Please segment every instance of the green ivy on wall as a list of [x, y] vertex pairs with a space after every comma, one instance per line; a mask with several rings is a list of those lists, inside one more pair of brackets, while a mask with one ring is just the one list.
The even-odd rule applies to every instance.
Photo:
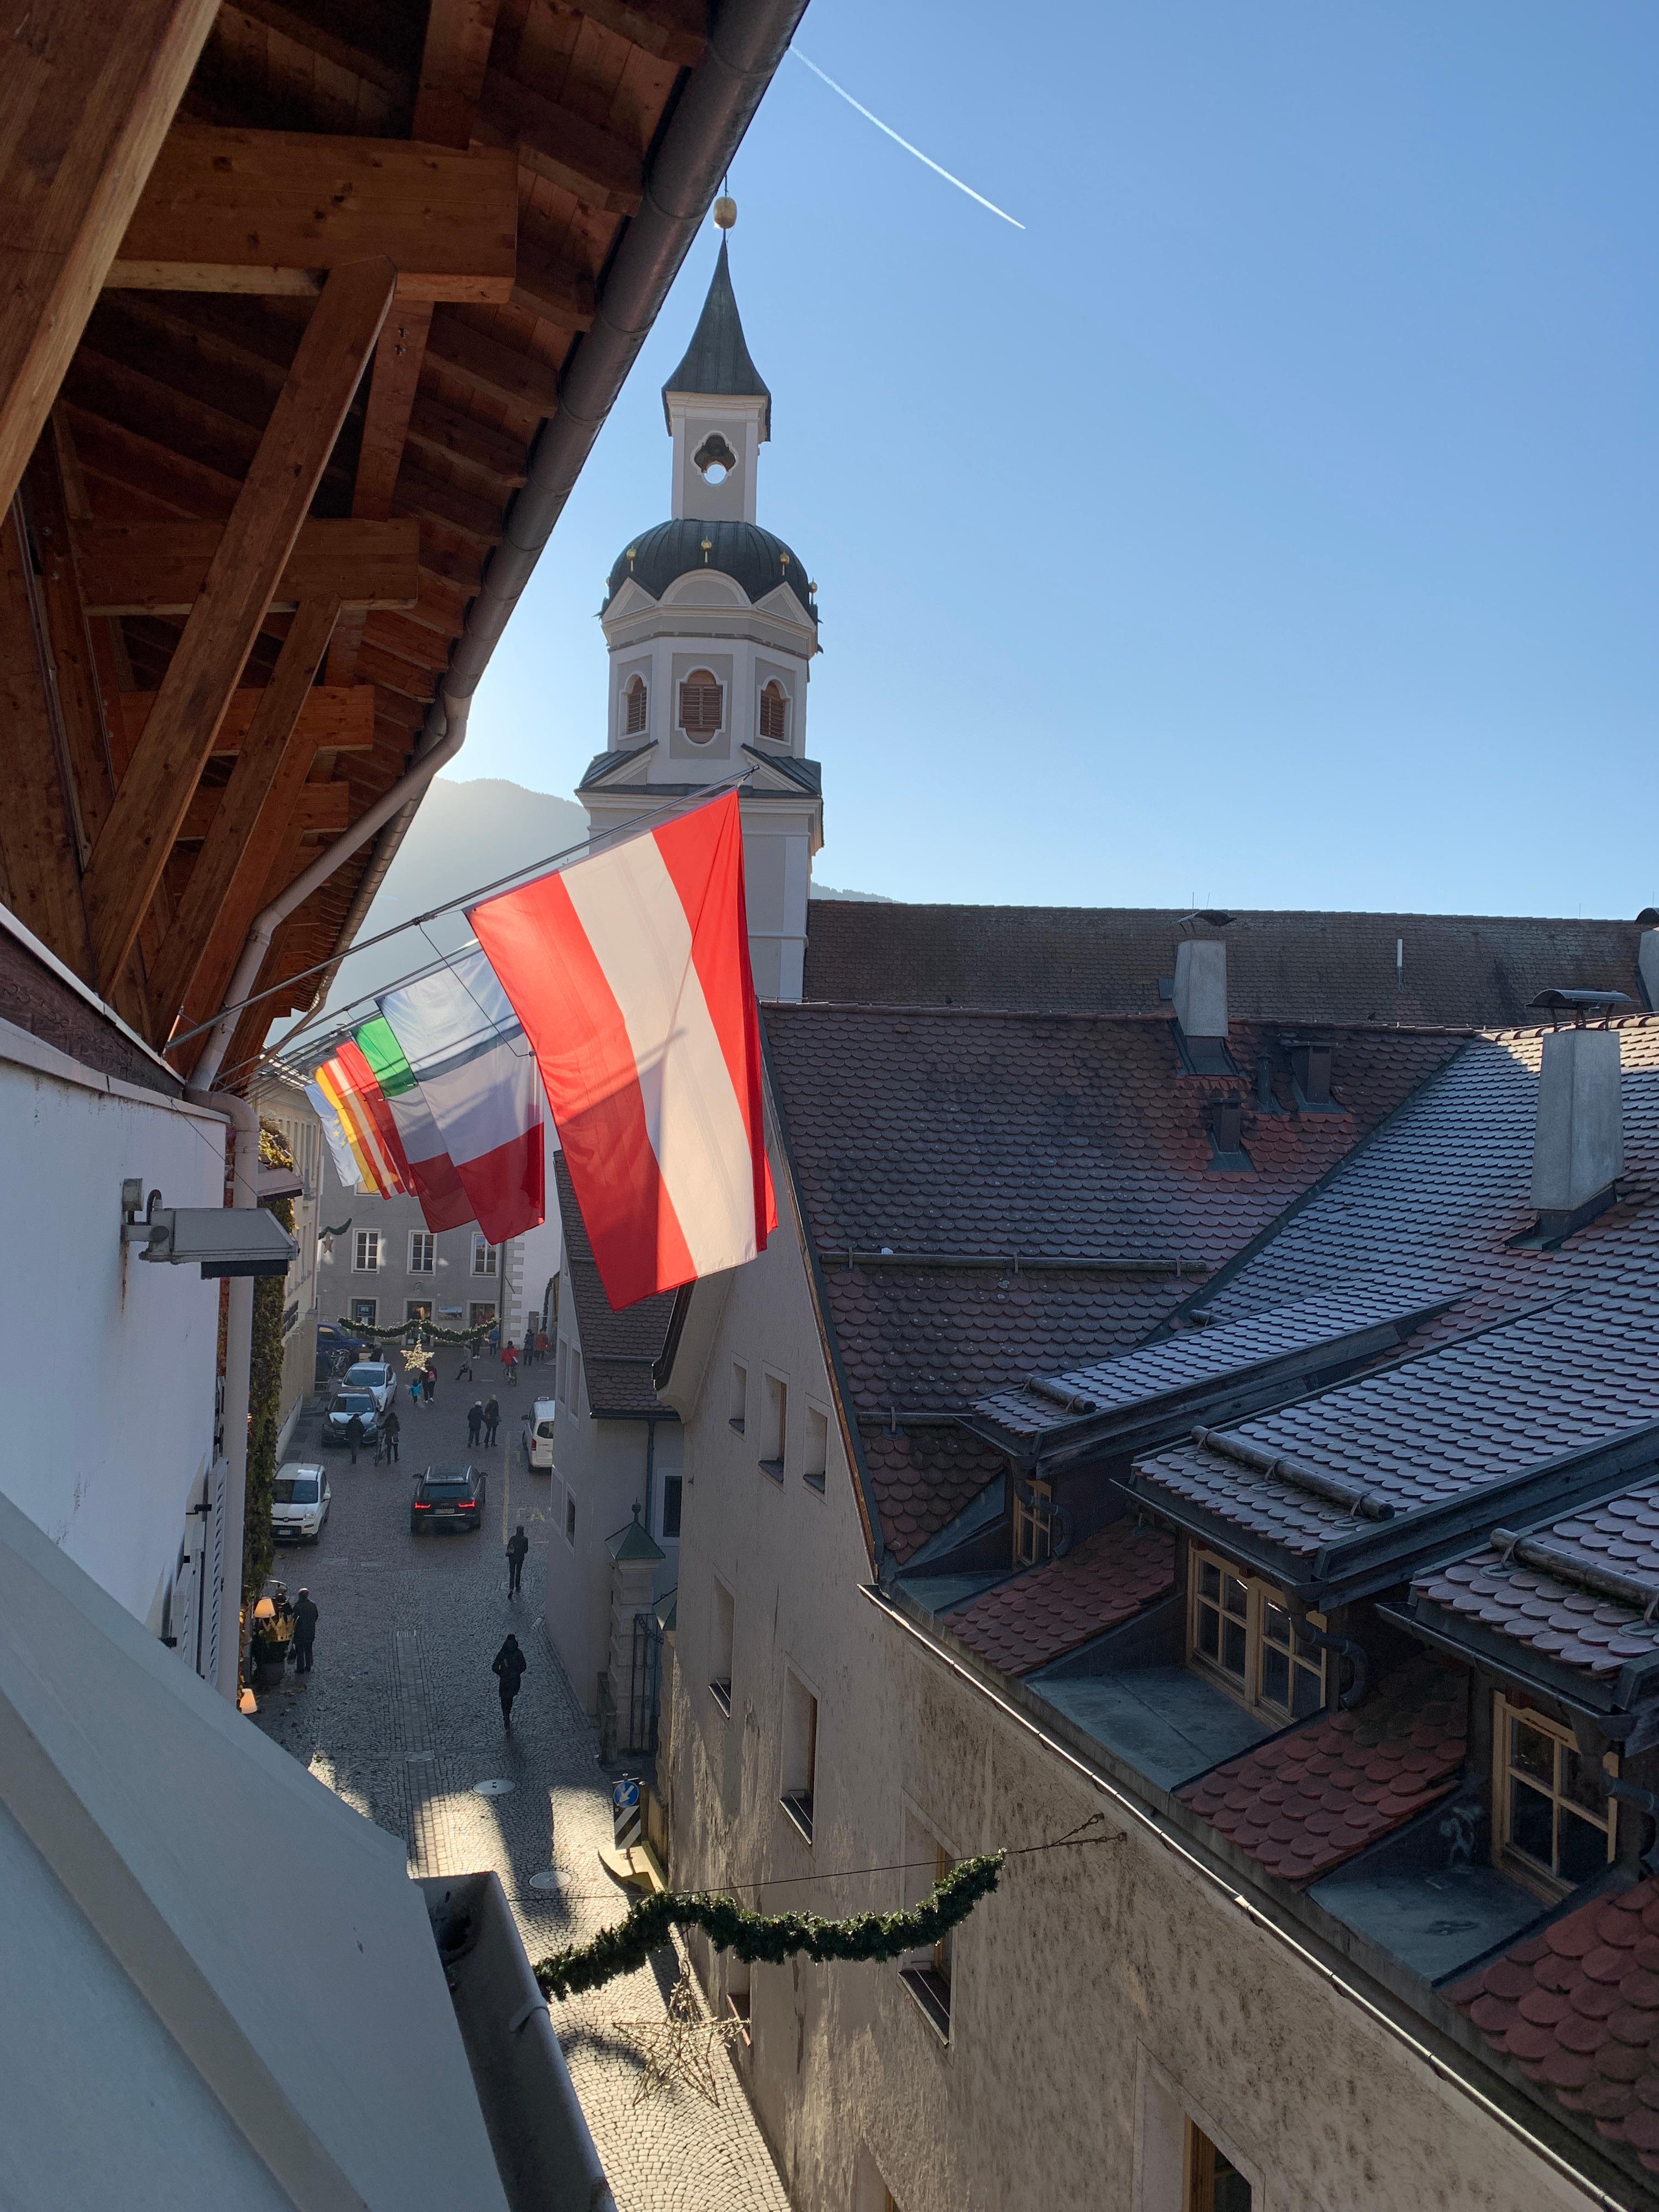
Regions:
[[961, 1861], [915, 1908], [891, 1914], [870, 1913], [838, 1920], [798, 1913], [763, 1915], [740, 1906], [731, 1897], [700, 1893], [661, 1892], [635, 1905], [623, 1921], [582, 1946], [562, 1950], [540, 1961], [533, 1970], [544, 1994], [561, 1999], [583, 1992], [639, 1967], [667, 1941], [672, 1928], [700, 1927], [720, 1950], [729, 1950], [743, 1961], [775, 1964], [798, 1954], [816, 1960], [874, 1961], [892, 1960], [932, 1945], [966, 1918], [980, 1899], [995, 1889], [1004, 1863], [1003, 1852]]

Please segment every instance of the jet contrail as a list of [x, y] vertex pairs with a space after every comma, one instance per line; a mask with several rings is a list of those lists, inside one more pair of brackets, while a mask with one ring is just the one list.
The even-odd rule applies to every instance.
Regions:
[[951, 185], [1002, 220], [1024, 231], [1026, 227], [935, 161], [885, 124], [795, 46], [790, 50], [811, 72], [882, 132]]

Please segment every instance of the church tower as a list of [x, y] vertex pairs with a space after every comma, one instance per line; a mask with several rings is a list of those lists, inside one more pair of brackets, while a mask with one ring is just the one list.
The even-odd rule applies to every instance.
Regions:
[[[757, 993], [763, 1000], [800, 999], [811, 860], [822, 843], [821, 773], [805, 749], [809, 665], [818, 649], [814, 591], [798, 555], [757, 521], [759, 449], [771, 436], [771, 397], [750, 355], [734, 297], [724, 234], [709, 290], [686, 355], [663, 389], [665, 416], [672, 446], [672, 517], [631, 539], [611, 568], [601, 617], [611, 661], [608, 748], [591, 763], [577, 790], [595, 831], [617, 828], [644, 812], [748, 776], [741, 790], [750, 953]], [[736, 218], [731, 200], [720, 200], [714, 216], [724, 234]]]

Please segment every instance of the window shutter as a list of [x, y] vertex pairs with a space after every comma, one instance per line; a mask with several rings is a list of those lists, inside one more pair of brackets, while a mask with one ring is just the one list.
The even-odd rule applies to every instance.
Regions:
[[679, 686], [679, 724], [687, 735], [703, 741], [715, 735], [722, 726], [723, 690], [710, 671], [701, 669], [693, 671]]

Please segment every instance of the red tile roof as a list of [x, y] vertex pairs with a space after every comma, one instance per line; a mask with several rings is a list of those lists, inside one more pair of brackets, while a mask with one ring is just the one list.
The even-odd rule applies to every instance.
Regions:
[[1659, 1881], [1648, 1878], [1616, 1897], [1593, 1901], [1518, 1944], [1446, 1993], [1492, 2045], [1569, 2110], [1589, 2116], [1603, 2138], [1626, 2148], [1650, 2171], [1659, 2172]]
[[1007, 1674], [1024, 1674], [1073, 1650], [1169, 1594], [1175, 1587], [1175, 1544], [1168, 1532], [1146, 1526], [1138, 1530], [1125, 1518], [1095, 1531], [1070, 1553], [1020, 1574], [945, 1615], [945, 1625], [973, 1649]]
[[583, 1377], [588, 1405], [595, 1415], [678, 1420], [678, 1415], [656, 1395], [652, 1364], [663, 1353], [677, 1294], [661, 1293], [615, 1312], [602, 1284], [562, 1154], [556, 1158], [555, 1170], [565, 1249], [564, 1269], [571, 1286], [583, 1358]]
[[906, 1564], [923, 1544], [963, 1510], [1004, 1468], [1005, 1461], [996, 1448], [962, 1429], [923, 1427], [897, 1432], [862, 1431], [861, 1447], [886, 1542], [900, 1565]]
[[[1500, 1026], [1524, 1020], [1524, 1006], [1539, 989], [1553, 985], [1620, 988], [1639, 1001], [1634, 923], [1534, 918], [1264, 911], [1239, 914], [1221, 935], [1228, 948], [1230, 997], [1235, 1016], [1282, 1024], [1374, 1021]], [[1112, 1013], [1158, 1011], [1159, 978], [1172, 976], [1183, 917], [1179, 910], [921, 905], [813, 900], [810, 907], [804, 989], [811, 1000], [917, 1006], [948, 1004]]]
[[1178, 1794], [1196, 1812], [1271, 1873], [1304, 1887], [1413, 1818], [1453, 1787], [1464, 1763], [1467, 1689], [1462, 1674], [1421, 1658], [1401, 1668], [1357, 1711], [1326, 1713], [1267, 1741], [1185, 1786]]

